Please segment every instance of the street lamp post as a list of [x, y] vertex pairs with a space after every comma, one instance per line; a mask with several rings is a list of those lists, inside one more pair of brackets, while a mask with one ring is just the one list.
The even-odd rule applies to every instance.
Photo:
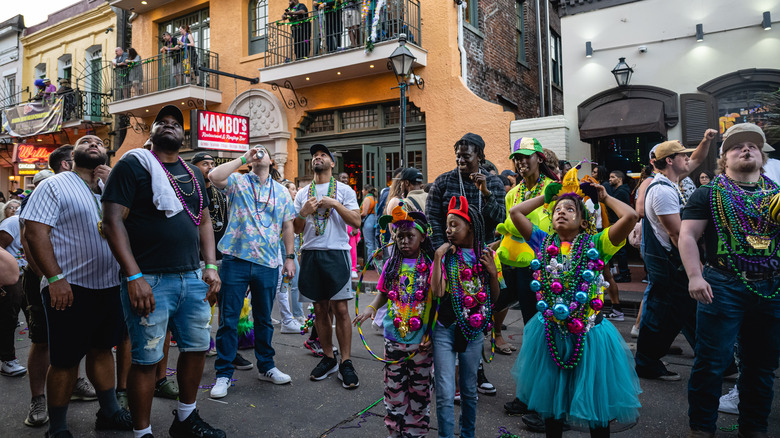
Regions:
[[400, 92], [400, 106], [399, 110], [400, 122], [400, 167], [404, 167], [406, 150], [405, 145], [406, 115], [406, 92], [408, 87], [407, 78], [412, 71], [413, 62], [417, 59], [405, 45], [407, 40], [406, 34], [402, 33], [399, 36], [399, 45], [389, 57], [389, 62], [395, 74]]

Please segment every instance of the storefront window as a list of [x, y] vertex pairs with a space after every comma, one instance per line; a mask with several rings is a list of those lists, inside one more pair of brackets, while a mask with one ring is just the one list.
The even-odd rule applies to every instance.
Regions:
[[611, 171], [614, 170], [621, 170], [625, 172], [640, 172], [643, 167], [649, 164], [649, 151], [657, 144], [665, 140], [663, 136], [657, 133], [646, 133], [648, 134], [631, 135], [608, 137], [596, 139], [592, 144], [593, 156], [595, 161], [604, 166]]

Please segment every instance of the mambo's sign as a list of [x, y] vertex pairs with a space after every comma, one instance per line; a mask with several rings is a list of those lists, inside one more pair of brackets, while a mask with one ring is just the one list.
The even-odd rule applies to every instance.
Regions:
[[30, 144], [16, 144], [14, 148], [13, 161], [17, 163], [39, 163], [48, 162], [49, 155], [59, 146], [41, 146]]
[[199, 149], [244, 152], [249, 149], [249, 136], [248, 132], [249, 118], [243, 116], [200, 110], [191, 110], [192, 149]]

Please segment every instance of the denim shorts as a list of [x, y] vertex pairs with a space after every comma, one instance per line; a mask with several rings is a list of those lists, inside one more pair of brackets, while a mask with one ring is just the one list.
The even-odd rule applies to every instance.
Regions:
[[210, 341], [210, 324], [211, 312], [209, 304], [205, 300], [209, 285], [202, 281], [202, 274], [201, 270], [178, 273], [164, 273], [144, 275], [146, 281], [152, 289], [155, 300], [155, 310], [146, 317], [141, 316], [132, 309], [129, 299], [126, 279], [123, 277], [121, 283], [121, 300], [131, 344], [132, 363], [143, 365], [157, 364], [163, 357], [163, 348], [167, 330], [171, 330], [181, 352], [204, 352], [208, 350]]

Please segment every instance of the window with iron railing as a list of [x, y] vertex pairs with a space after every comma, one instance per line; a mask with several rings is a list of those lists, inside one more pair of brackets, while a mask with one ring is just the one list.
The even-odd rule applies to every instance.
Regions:
[[268, 22], [268, 0], [253, 0], [249, 2], [249, 43], [248, 54], [250, 55], [265, 52], [267, 45], [266, 27]]

